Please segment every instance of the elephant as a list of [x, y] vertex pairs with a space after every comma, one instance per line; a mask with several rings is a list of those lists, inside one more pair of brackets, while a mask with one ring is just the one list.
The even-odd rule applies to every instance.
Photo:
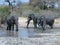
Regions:
[[28, 15], [27, 26], [26, 27], [28, 28], [30, 21], [33, 20], [34, 28], [37, 28], [37, 18], [34, 14], [30, 14]]
[[41, 26], [43, 30], [45, 30], [46, 20], [44, 16], [39, 16], [37, 19], [38, 26]]
[[16, 16], [9, 16], [7, 19], [7, 30], [12, 30], [10, 29], [14, 30], [14, 25], [16, 25], [16, 31], [18, 31], [18, 17]]
[[37, 20], [39, 26], [42, 26], [43, 30], [45, 30], [45, 26], [48, 25], [52, 28], [53, 28], [54, 20], [55, 19], [46, 17], [43, 15], [44, 16], [40, 16]]

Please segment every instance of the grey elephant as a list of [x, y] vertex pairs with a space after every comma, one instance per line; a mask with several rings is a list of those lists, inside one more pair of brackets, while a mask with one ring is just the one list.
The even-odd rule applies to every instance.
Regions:
[[46, 17], [43, 15], [44, 16], [40, 16], [37, 20], [39, 26], [42, 26], [43, 30], [45, 30], [45, 26], [48, 25], [52, 28], [53, 28], [54, 20], [55, 19]]
[[37, 28], [37, 18], [34, 14], [30, 14], [28, 15], [27, 26], [26, 27], [28, 28], [30, 21], [33, 20], [34, 28]]
[[14, 25], [16, 25], [16, 31], [18, 31], [18, 17], [16, 16], [9, 16], [7, 19], [7, 30], [12, 30], [10, 29], [14, 30]]

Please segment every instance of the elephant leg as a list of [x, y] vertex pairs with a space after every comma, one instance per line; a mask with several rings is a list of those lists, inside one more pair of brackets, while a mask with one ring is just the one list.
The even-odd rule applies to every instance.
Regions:
[[14, 30], [14, 24], [10, 27], [12, 27], [12, 30]]
[[9, 30], [9, 27], [7, 25], [7, 30]]
[[34, 27], [35, 28], [37, 28], [37, 22], [33, 21]]
[[42, 29], [45, 30], [46, 22], [44, 20], [42, 23]]
[[9, 25], [8, 28], [8, 30], [11, 30], [11, 25]]
[[35, 19], [33, 20], [34, 28], [37, 28], [37, 19]]
[[54, 20], [52, 20], [49, 25], [51, 25], [49, 26], [53, 29]]
[[48, 25], [52, 28], [50, 29], [53, 29], [53, 25]]
[[16, 24], [16, 31], [18, 31], [18, 24]]
[[29, 19], [27, 22], [27, 26], [26, 27], [28, 28], [30, 21]]
[[34, 28], [37, 28], [37, 23], [34, 23]]
[[45, 26], [43, 24], [42, 29], [45, 30]]
[[55, 23], [51, 23], [48, 25], [52, 28], [50, 29], [53, 29], [53, 24]]
[[50, 27], [53, 29], [53, 26]]
[[9, 24], [7, 27], [7, 30], [11, 30], [11, 26]]

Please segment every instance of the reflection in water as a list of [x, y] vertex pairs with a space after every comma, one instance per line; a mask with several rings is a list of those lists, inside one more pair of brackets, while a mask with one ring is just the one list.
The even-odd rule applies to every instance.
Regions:
[[6, 31], [6, 36], [11, 37], [17, 37], [18, 36], [16, 31]]
[[[32, 29], [22, 28], [20, 28], [18, 32], [16, 30], [12, 31], [11, 29], [11, 31], [2, 29], [0, 31], [0, 37], [19, 37], [24, 38], [33, 37], [34, 35], [37, 31], [37, 28], [36, 30]], [[39, 33], [41, 32], [40, 30]]]
[[12, 31], [11, 29], [11, 31], [3, 29], [0, 29], [0, 37], [18, 37], [25, 38], [32, 37], [33, 36], [35, 32], [34, 33], [34, 29], [21, 28], [20, 27], [18, 33], [16, 30]]
[[6, 36], [12, 37], [16, 37], [27, 38], [33, 36], [34, 32], [33, 30], [24, 28], [20, 28], [18, 32], [14, 31], [16, 30], [12, 31], [6, 31]]
[[28, 30], [26, 29], [21, 28], [21, 30], [20, 28], [18, 32], [15, 31], [17, 30], [12, 31], [11, 29], [11, 31], [7, 30], [4, 31], [5, 30], [1, 31], [3, 30], [0, 30], [0, 37], [4, 36], [9, 37], [16, 37], [27, 38], [29, 35]]
[[29, 34], [27, 30], [19, 30], [18, 35], [18, 37], [21, 37], [24, 38], [22, 37], [26, 38], [30, 35]]
[[5, 31], [1, 30], [0, 31], [0, 37], [6, 36], [6, 35]]

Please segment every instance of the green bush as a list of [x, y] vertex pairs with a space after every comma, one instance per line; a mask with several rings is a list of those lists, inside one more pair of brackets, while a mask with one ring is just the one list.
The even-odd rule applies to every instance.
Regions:
[[34, 7], [34, 12], [37, 13], [39, 13], [40, 9], [41, 8], [36, 7], [35, 9]]
[[11, 12], [10, 13], [10, 8], [6, 6], [1, 6], [0, 9], [0, 17], [2, 17], [9, 16]]

